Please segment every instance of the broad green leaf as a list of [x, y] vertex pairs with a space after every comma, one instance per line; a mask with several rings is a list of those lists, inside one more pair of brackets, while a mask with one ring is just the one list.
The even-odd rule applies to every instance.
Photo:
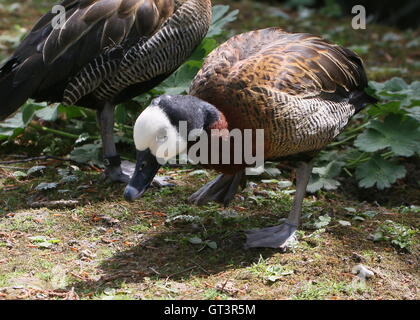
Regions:
[[73, 175], [67, 175], [69, 176], [64, 176], [60, 181], [60, 183], [68, 183], [77, 182], [79, 180], [77, 176]]
[[313, 193], [319, 190], [323, 189], [328, 190], [332, 190], [337, 189], [340, 184], [337, 180], [333, 179], [340, 174], [343, 163], [338, 161], [333, 161], [329, 163], [324, 167], [317, 167], [313, 168], [312, 174], [309, 182], [307, 188], [307, 192]]
[[192, 61], [196, 61], [200, 64], [200, 68], [201, 66], [205, 57], [217, 47], [217, 41], [212, 38], [205, 38], [191, 56], [189, 60]]
[[36, 188], [35, 186], [35, 190], [40, 191], [52, 189], [55, 189], [58, 185], [59, 184], [54, 182], [50, 183], [42, 182], [44, 183], [40, 183]]
[[362, 151], [373, 152], [384, 149], [389, 147], [396, 155], [408, 157], [412, 156], [416, 152], [420, 149], [420, 136], [419, 123], [413, 119], [404, 117], [400, 115], [391, 114], [385, 118], [383, 122], [376, 120], [372, 120], [367, 130], [358, 136], [354, 144]]
[[304, 223], [304, 227], [311, 229], [321, 229], [330, 224], [331, 220], [331, 217], [327, 215], [323, 215], [325, 216], [320, 216], [314, 221]]
[[78, 144], [84, 142], [90, 138], [90, 135], [87, 133], [85, 132], [81, 134], [75, 142], [75, 144]]
[[239, 10], [235, 10], [228, 13], [230, 7], [227, 5], [215, 5], [213, 8], [212, 20], [212, 24], [209, 29], [207, 36], [208, 37], [214, 37], [220, 35], [223, 31], [223, 27], [224, 29], [225, 25], [236, 20]]
[[368, 162], [364, 163], [357, 167], [356, 172], [356, 177], [359, 181], [359, 186], [365, 188], [370, 188], [376, 185], [377, 188], [381, 190], [388, 188], [399, 179], [405, 177], [406, 173], [406, 169], [402, 165], [398, 165], [383, 159], [379, 156], [375, 154]]
[[394, 78], [382, 83], [375, 82], [373, 81], [369, 83], [370, 88], [374, 90], [376, 95], [382, 99], [398, 101], [400, 102], [401, 107], [410, 107], [420, 103], [420, 81], [415, 81], [408, 85], [402, 78]]
[[327, 215], [322, 216], [318, 217], [317, 221], [314, 222], [314, 226], [316, 229], [320, 229], [328, 225], [331, 221], [331, 217]]
[[13, 117], [7, 119], [1, 123], [0, 124], [0, 140], [4, 140], [9, 139], [15, 137], [23, 132], [25, 127], [25, 123], [23, 121], [23, 115], [21, 111], [16, 113]]
[[98, 166], [103, 167], [103, 163], [101, 155], [101, 148], [102, 148], [100, 143], [97, 143], [93, 144], [86, 144], [82, 146], [76, 148], [70, 153], [70, 157], [71, 159], [80, 163], [91, 163]]
[[199, 244], [203, 243], [202, 239], [201, 239], [197, 237], [191, 237], [193, 238], [189, 238], [188, 241], [192, 244]]
[[123, 124], [126, 122], [128, 115], [126, 107], [124, 105], [120, 104], [115, 109], [115, 121], [118, 123]]
[[389, 80], [384, 83], [383, 90], [393, 92], [398, 92], [404, 90], [405, 90], [408, 88], [408, 84], [401, 78], [396, 77]]
[[212, 241], [206, 241], [206, 245], [210, 248], [216, 250], [218, 247], [216, 242]]
[[419, 123], [420, 121], [420, 106], [418, 107], [414, 107], [407, 110], [409, 116], [414, 119], [418, 121]]
[[46, 166], [34, 166], [29, 169], [28, 168], [27, 175], [31, 175], [35, 173], [41, 172], [42, 173], [46, 168]]
[[178, 95], [187, 92], [192, 80], [198, 72], [199, 68], [188, 63], [185, 63], [173, 74], [159, 86], [155, 89], [170, 95]]
[[371, 116], [375, 117], [382, 116], [386, 116], [392, 113], [395, 114], [406, 114], [407, 112], [403, 109], [401, 107], [401, 103], [398, 101], [393, 101], [383, 104], [375, 105], [369, 108], [368, 113]]
[[27, 238], [33, 243], [39, 248], [49, 248], [53, 246], [55, 244], [57, 244], [61, 242], [61, 240], [52, 238], [50, 238], [43, 236], [35, 236]]
[[33, 116], [34, 118], [35, 112], [40, 108], [36, 105], [31, 103], [27, 103], [21, 108], [23, 125], [26, 127], [31, 120], [32, 122]]
[[36, 111], [35, 114], [37, 117], [43, 120], [48, 121], [53, 121], [57, 120], [58, 116], [58, 109], [59, 105], [57, 104], [55, 104], [51, 106], [47, 106]]
[[384, 149], [388, 147], [389, 147], [389, 142], [384, 135], [377, 131], [375, 130], [369, 129], [364, 132], [358, 136], [354, 143], [354, 145], [360, 149], [360, 150], [368, 152], [373, 152]]
[[18, 178], [21, 177], [26, 177], [28, 174], [24, 172], [20, 171], [15, 171], [13, 174], [13, 176]]
[[63, 115], [64, 115], [66, 119], [81, 118], [90, 118], [94, 119], [95, 117], [95, 111], [79, 107], [73, 106], [58, 105], [58, 112]]
[[23, 119], [22, 112], [18, 112], [12, 117], [5, 120], [1, 125], [1, 127], [8, 128], [12, 128], [14, 129], [19, 128], [24, 128], [25, 126], [25, 122], [24, 124]]

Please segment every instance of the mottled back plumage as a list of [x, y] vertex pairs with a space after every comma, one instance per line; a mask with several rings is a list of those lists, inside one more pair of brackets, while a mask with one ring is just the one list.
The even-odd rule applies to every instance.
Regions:
[[251, 129], [265, 129], [265, 159], [276, 159], [296, 154], [320, 150], [335, 138], [347, 124], [351, 116], [373, 100], [363, 92], [368, 83], [361, 59], [354, 53], [347, 49], [330, 43], [316, 36], [308, 34], [291, 34], [276, 28], [271, 28], [247, 33], [233, 37], [210, 54], [191, 86], [190, 94], [198, 97], [215, 105], [226, 117], [230, 128]]
[[0, 119], [4, 118], [14, 111], [30, 97], [40, 101], [61, 102], [94, 108], [103, 106], [103, 102], [118, 103], [149, 90], [170, 75], [193, 51], [207, 32], [211, 19], [211, 0], [65, 0], [60, 3], [66, 11], [64, 28], [54, 28], [52, 22], [57, 15], [50, 12], [42, 17], [17, 49], [15, 53], [0, 70], [0, 97], [3, 103], [0, 109]]

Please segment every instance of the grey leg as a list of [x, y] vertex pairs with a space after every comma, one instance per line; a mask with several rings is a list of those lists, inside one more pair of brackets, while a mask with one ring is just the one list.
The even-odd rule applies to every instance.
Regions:
[[97, 120], [100, 128], [101, 134], [104, 158], [106, 167], [105, 174], [111, 181], [127, 183], [129, 182], [130, 178], [128, 175], [123, 173], [121, 166], [121, 161], [116, 149], [114, 141], [114, 135], [113, 131], [114, 127], [114, 105], [109, 103], [105, 103], [102, 110], [98, 111], [97, 116]]
[[222, 174], [218, 176], [218, 177], [201, 188], [191, 196], [190, 195], [189, 201], [197, 205], [203, 205], [210, 201], [215, 201], [221, 203], [226, 207], [233, 199], [240, 185], [246, 181], [245, 171], [240, 171], [234, 175]]
[[[99, 124], [101, 133], [103, 150], [106, 167], [105, 174], [111, 181], [117, 182], [128, 183], [134, 171], [135, 164], [128, 161], [121, 161], [120, 156], [118, 155], [114, 141], [114, 107], [112, 104], [106, 103], [102, 110], [98, 111], [97, 116], [97, 120]], [[159, 187], [173, 186], [173, 184], [166, 182], [167, 178], [165, 177], [156, 177], [151, 185]]]
[[309, 163], [305, 162], [301, 162], [297, 168], [296, 177], [296, 192], [292, 209], [285, 223], [281, 225], [255, 230], [250, 230], [246, 232], [247, 236], [246, 248], [259, 247], [265, 247], [286, 249], [295, 238], [295, 233], [299, 225], [303, 199], [304, 198], [312, 169], [312, 162]]

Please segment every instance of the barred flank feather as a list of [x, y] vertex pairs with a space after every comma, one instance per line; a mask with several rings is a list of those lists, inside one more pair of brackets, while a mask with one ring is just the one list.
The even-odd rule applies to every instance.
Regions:
[[[149, 80], [160, 74], [171, 73], [177, 69], [191, 54], [205, 36], [211, 21], [211, 16], [209, 8], [210, 4], [202, 1], [192, 1], [190, 0], [181, 5], [174, 14], [167, 20], [159, 31], [145, 43], [140, 43], [130, 49], [125, 56], [115, 77], [105, 80], [103, 84], [98, 88], [95, 94], [100, 100], [107, 100], [116, 95], [123, 88], [129, 85]], [[203, 12], [200, 16], [196, 12]]]
[[63, 0], [60, 4], [66, 8], [66, 20], [63, 28], [54, 28], [52, 22], [55, 15], [51, 12], [44, 15], [22, 42], [14, 54], [0, 70], [0, 115], [2, 120], [12, 113], [29, 98], [51, 102], [63, 102], [70, 105], [79, 105], [92, 108], [101, 108], [104, 103], [120, 102], [145, 92], [162, 81], [182, 64], [199, 44], [206, 34], [211, 22], [211, 0]]

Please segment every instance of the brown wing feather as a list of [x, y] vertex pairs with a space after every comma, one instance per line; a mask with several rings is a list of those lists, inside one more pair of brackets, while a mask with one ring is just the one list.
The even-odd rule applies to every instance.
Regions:
[[192, 84], [189, 93], [213, 104], [225, 114], [230, 128], [253, 129], [265, 129], [265, 152], [267, 160], [298, 153], [318, 150], [326, 145], [341, 131], [358, 108], [351, 100], [353, 95], [362, 93], [367, 84], [367, 80], [361, 60], [357, 55], [346, 49], [309, 34], [290, 34], [275, 28], [246, 33], [232, 38], [211, 53]]
[[307, 34], [290, 34], [276, 28], [271, 28], [252, 32], [233, 37], [211, 54], [192, 85], [192, 93], [207, 90], [202, 81], [212, 75], [220, 74], [225, 77], [225, 81], [234, 86], [239, 86], [252, 83], [252, 86], [261, 86], [274, 87], [288, 94], [303, 97], [317, 96], [323, 92], [330, 93], [338, 93], [339, 87], [347, 92], [358, 89], [362, 90], [368, 84], [361, 60], [357, 55], [346, 49], [328, 42], [318, 37]]
[[[76, 8], [68, 12], [64, 28], [60, 28], [52, 29], [43, 47], [43, 57], [46, 64], [50, 64], [55, 61], [87, 34], [101, 22], [102, 36], [96, 40], [101, 42], [97, 45], [101, 50], [113, 44], [117, 45], [123, 42], [129, 34], [134, 23], [137, 33], [142, 36], [147, 36], [151, 34], [158, 28], [160, 23], [173, 13], [174, 7], [173, 1], [149, 0], [81, 0]], [[70, 4], [75, 5], [73, 0]]]
[[61, 101], [66, 83], [90, 63], [101, 56], [107, 54], [109, 47], [123, 47], [128, 48], [152, 36], [162, 24], [175, 10], [175, 0], [65, 0], [60, 3], [66, 10], [66, 20], [64, 29], [53, 29], [52, 22], [55, 16], [52, 12], [45, 14], [22, 42], [10, 59], [13, 63], [13, 86], [17, 88], [20, 84], [31, 82], [31, 90], [35, 90], [31, 95], [34, 99], [45, 101]]

